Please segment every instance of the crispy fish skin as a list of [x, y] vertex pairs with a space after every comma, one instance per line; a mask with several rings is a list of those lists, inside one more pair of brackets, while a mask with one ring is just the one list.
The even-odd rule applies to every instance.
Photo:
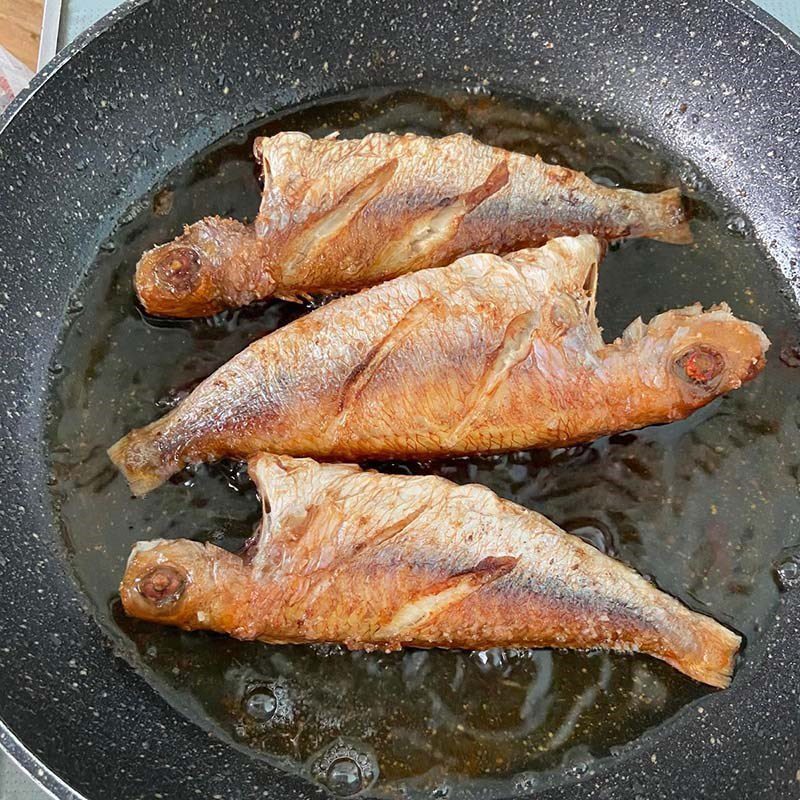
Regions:
[[182, 236], [145, 254], [137, 266], [135, 285], [140, 301], [149, 313], [181, 317], [201, 316], [275, 295], [289, 299], [333, 292], [351, 292], [418, 269], [446, 265], [458, 257], [474, 252], [504, 253], [541, 244], [557, 236], [590, 233], [608, 239], [639, 235], [677, 243], [692, 241], [678, 188], [652, 194], [600, 186], [581, 173], [545, 163], [540, 159], [484, 145], [462, 133], [438, 139], [410, 134], [403, 136], [375, 133], [358, 140], [313, 139], [302, 133], [286, 132], [255, 140], [255, 154], [262, 167], [264, 186], [260, 213], [253, 227], [212, 217], [188, 226]]
[[416, 272], [330, 303], [255, 342], [216, 371], [165, 417], [124, 437], [108, 451], [136, 494], [145, 494], [186, 465], [228, 457], [242, 459], [261, 451], [334, 460], [377, 458], [424, 458], [570, 444], [688, 416], [691, 412], [755, 376], [762, 369], [768, 341], [758, 326], [736, 319], [725, 305], [703, 312], [699, 306], [666, 312], [645, 325], [638, 319], [616, 343], [604, 345], [594, 314], [594, 292], [603, 243], [589, 235], [556, 239], [539, 249], [521, 251], [504, 258], [492, 255], [466, 256], [448, 267]]
[[384, 475], [349, 465], [323, 465], [311, 460], [260, 454], [248, 464], [265, 506], [258, 538], [240, 557], [213, 545], [184, 540], [141, 542], [134, 546], [119, 592], [128, 615], [187, 629], [205, 629], [273, 643], [342, 643], [352, 649], [396, 649], [404, 646], [479, 649], [494, 647], [554, 647], [641, 652], [660, 658], [696, 680], [721, 688], [729, 684], [741, 638], [712, 619], [691, 611], [622, 564], [562, 530], [540, 515], [502, 499], [479, 485], [458, 486], [441, 478]]

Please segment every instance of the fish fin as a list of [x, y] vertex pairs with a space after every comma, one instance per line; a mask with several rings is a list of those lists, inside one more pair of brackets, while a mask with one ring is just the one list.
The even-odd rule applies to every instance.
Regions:
[[518, 564], [519, 558], [510, 556], [486, 557], [473, 568], [451, 576], [437, 583], [395, 611], [391, 619], [379, 628], [373, 636], [377, 641], [398, 642], [412, 641], [415, 633], [452, 605], [460, 602], [483, 586], [500, 578], [512, 570]]
[[731, 682], [737, 654], [742, 642], [741, 637], [713, 619], [702, 615], [693, 615], [687, 631], [693, 641], [693, 645], [685, 652], [662, 656], [665, 661], [695, 680], [719, 688], [727, 688]]
[[462, 197], [467, 214], [487, 199], [495, 194], [505, 187], [508, 183], [510, 176], [507, 159], [503, 159], [493, 167], [486, 179], [480, 184], [473, 189], [467, 192]]
[[[596, 320], [596, 298], [598, 286], [599, 264], [599, 260], [594, 260], [587, 272], [583, 288], [584, 293], [587, 299], [586, 313], [590, 320]], [[602, 248], [603, 256], [606, 248]], [[600, 241], [605, 245], [605, 239]]]
[[680, 189], [676, 187], [659, 193], [653, 196], [654, 201], [663, 206], [662, 213], [672, 218], [673, 223], [661, 229], [644, 234], [644, 237], [671, 244], [682, 245], [693, 243], [693, 236], [688, 218], [684, 207], [682, 195]]
[[522, 249], [503, 256], [504, 261], [520, 271], [524, 278], [536, 293], [550, 294], [558, 291], [579, 292], [582, 288], [583, 292], [595, 291], [596, 272], [606, 253], [608, 246], [606, 240], [590, 234], [583, 234], [578, 236], [563, 236], [553, 239], [539, 247]]
[[429, 318], [434, 311], [442, 305], [441, 299], [434, 295], [420, 299], [410, 307], [400, 319], [378, 342], [365, 357], [351, 372], [345, 381], [341, 394], [340, 411], [358, 400], [361, 394], [389, 355], [397, 348], [420, 323]]
[[131, 431], [107, 450], [107, 455], [128, 481], [132, 493], [136, 496], [145, 495], [165, 482], [178, 469], [172, 469], [164, 463], [157, 436], [152, 429], [162, 421], [160, 420], [143, 428]]

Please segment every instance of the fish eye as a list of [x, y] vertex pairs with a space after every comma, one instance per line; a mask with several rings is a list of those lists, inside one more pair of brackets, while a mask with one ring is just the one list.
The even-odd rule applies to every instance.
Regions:
[[723, 373], [725, 366], [725, 360], [722, 354], [716, 349], [704, 344], [697, 344], [686, 349], [674, 360], [674, 370], [681, 379], [694, 386], [706, 388], [714, 388]]

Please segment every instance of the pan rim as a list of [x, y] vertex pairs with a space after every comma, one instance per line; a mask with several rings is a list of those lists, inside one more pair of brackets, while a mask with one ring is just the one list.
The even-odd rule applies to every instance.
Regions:
[[[122, 4], [95, 22], [62, 50], [35, 75], [29, 86], [18, 95], [0, 116], [0, 135], [2, 135], [18, 114], [59, 71], [71, 59], [114, 25], [147, 4], [152, 0], [125, 0]], [[31, 779], [58, 800], [86, 800], [85, 796], [73, 789], [54, 772], [17, 737], [10, 725], [0, 716], [0, 746]], [[800, 56], [800, 36], [755, 4], [752, 0], [724, 0], [734, 11], [743, 14], [764, 29], [769, 35], [778, 39], [790, 52]]]

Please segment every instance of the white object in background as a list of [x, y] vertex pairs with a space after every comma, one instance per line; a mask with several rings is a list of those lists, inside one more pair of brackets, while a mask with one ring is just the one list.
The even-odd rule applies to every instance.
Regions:
[[44, 0], [44, 5], [42, 17], [42, 25], [39, 43], [37, 70], [41, 69], [56, 53], [59, 48], [58, 43], [62, 10], [62, 0]]
[[31, 71], [17, 59], [0, 46], [0, 112], [4, 109], [19, 92], [28, 85], [33, 75]]

